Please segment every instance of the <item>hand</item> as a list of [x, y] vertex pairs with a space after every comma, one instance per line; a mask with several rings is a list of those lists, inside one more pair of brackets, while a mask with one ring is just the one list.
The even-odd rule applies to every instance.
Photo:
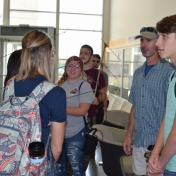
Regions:
[[98, 105], [99, 103], [99, 102], [97, 98], [96, 96], [93, 102], [93, 105]]
[[160, 166], [159, 161], [159, 155], [157, 154], [152, 154], [148, 162], [147, 167], [148, 176], [155, 176], [155, 175], [160, 173], [164, 173], [164, 171], [165, 169]]
[[107, 104], [105, 107], [105, 104], [103, 108], [104, 112], [108, 111], [107, 110]]
[[126, 155], [131, 155], [132, 154], [131, 145], [131, 137], [130, 136], [126, 136], [126, 137], [123, 143], [123, 148]]

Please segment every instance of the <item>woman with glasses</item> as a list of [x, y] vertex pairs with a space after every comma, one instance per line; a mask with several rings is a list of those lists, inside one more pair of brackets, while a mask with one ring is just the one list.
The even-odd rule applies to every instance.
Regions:
[[83, 69], [83, 62], [80, 58], [76, 56], [72, 56], [66, 61], [64, 74], [58, 82], [58, 86], [59, 85], [66, 91], [67, 99], [67, 110], [66, 108], [67, 117], [65, 135], [64, 143], [61, 156], [58, 163], [58, 171], [59, 176], [61, 175], [65, 176], [67, 168], [68, 162], [70, 163], [72, 170], [74, 176], [78, 174], [82, 176], [85, 176], [84, 165], [84, 152], [82, 151], [85, 141], [86, 129], [84, 121], [84, 116], [86, 116], [90, 106], [94, 100], [94, 95], [89, 83], [86, 82], [87, 79]]

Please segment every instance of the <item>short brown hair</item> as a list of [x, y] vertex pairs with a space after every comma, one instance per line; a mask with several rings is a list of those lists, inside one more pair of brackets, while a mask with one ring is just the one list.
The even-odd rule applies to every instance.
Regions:
[[34, 78], [38, 73], [38, 71], [39, 67], [41, 71], [43, 76], [49, 81], [51, 81], [51, 73], [52, 68], [51, 63], [52, 61], [51, 56], [52, 58], [51, 53], [52, 45], [51, 40], [45, 32], [38, 30], [32, 30], [25, 34], [22, 40], [22, 48], [21, 63], [17, 77], [16, 77], [18, 82], [20, 80], [24, 80], [27, 78]]
[[156, 28], [158, 32], [163, 33], [168, 33], [166, 34], [172, 33], [176, 33], [176, 15], [170, 15], [172, 16], [168, 16], [164, 18], [156, 24]]

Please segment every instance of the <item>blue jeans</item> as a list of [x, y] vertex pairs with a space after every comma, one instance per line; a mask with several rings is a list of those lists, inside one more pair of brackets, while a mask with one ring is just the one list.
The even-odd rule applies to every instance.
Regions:
[[68, 165], [68, 160], [70, 164], [72, 169], [73, 175], [73, 176], [77, 176], [77, 175], [81, 176], [85, 176], [84, 165], [84, 157], [85, 155], [83, 151], [82, 150], [85, 142], [86, 128], [84, 127], [79, 133], [74, 136], [70, 138], [66, 138], [65, 137], [64, 142], [61, 155], [58, 162], [58, 172], [57, 176], [65, 176], [66, 174], [67, 167]]
[[165, 176], [176, 176], [176, 172], [171, 172], [167, 170], [165, 170], [164, 175]]

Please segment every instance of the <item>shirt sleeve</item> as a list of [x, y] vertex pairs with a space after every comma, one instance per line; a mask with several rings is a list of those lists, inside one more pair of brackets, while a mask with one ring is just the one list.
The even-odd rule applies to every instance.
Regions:
[[[106, 87], [104, 75], [100, 72], [99, 83], [98, 90], [100, 90], [104, 88], [105, 87]], [[97, 77], [98, 77], [98, 76], [97, 75]]]
[[57, 86], [51, 90], [43, 99], [40, 103], [41, 103], [40, 110], [41, 117], [43, 118], [43, 125], [46, 126], [47, 126], [49, 121], [56, 122], [64, 122], [66, 119], [67, 118], [66, 113], [66, 94], [63, 88]]
[[89, 83], [87, 82], [83, 82], [83, 83], [80, 90], [80, 103], [87, 103], [92, 104], [94, 100], [95, 96], [91, 87]]
[[131, 104], [135, 105], [135, 103], [133, 93], [135, 82], [136, 78], [135, 74], [136, 76], [136, 70], [133, 76], [133, 79], [130, 93], [128, 100]]
[[109, 82], [108, 76], [106, 72], [102, 72], [104, 77], [106, 86], [108, 86], [108, 82]]

